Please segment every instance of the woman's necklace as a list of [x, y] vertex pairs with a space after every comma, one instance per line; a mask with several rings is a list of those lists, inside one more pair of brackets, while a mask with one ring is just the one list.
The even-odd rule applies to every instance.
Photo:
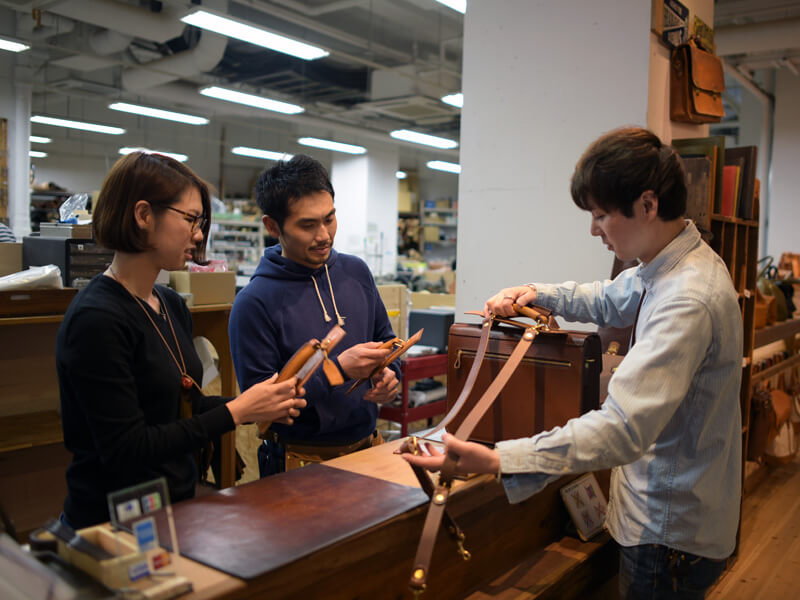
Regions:
[[158, 299], [164, 315], [169, 325], [180, 361], [178, 359], [162, 333], [149, 313], [145, 305], [145, 301], [131, 291], [119, 277], [110, 264], [108, 269], [113, 279], [119, 283], [134, 299], [141, 308], [165, 346], [180, 372], [181, 376], [181, 386], [184, 390], [188, 390], [193, 386], [202, 391], [197, 382], [187, 373], [183, 356], [181, 350], [165, 301], [154, 288], [153, 292]]

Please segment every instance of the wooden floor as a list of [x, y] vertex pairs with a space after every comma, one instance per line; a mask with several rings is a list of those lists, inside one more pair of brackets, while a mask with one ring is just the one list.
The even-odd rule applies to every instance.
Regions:
[[795, 457], [794, 461], [786, 465], [771, 468], [767, 477], [744, 500], [740, 552], [737, 560], [706, 598], [713, 599], [730, 599], [767, 600], [800, 598], [800, 457]]

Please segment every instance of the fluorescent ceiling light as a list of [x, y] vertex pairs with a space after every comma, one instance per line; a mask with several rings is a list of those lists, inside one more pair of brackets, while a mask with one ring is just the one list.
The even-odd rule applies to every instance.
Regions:
[[360, 146], [321, 139], [308, 137], [298, 138], [298, 143], [303, 145], [326, 149], [351, 154], [362, 154], [366, 153], [366, 148]]
[[438, 2], [460, 13], [465, 14], [467, 7], [467, 0], [435, 0]]
[[196, 10], [188, 14], [181, 19], [185, 23], [223, 35], [303, 59], [312, 60], [328, 56], [329, 52], [321, 48], [280, 35], [259, 27], [255, 27], [237, 19], [211, 12], [207, 10]]
[[303, 107], [292, 104], [241, 92], [215, 86], [200, 89], [201, 94], [206, 96], [237, 103], [286, 114], [298, 114], [306, 111]]
[[458, 147], [458, 143], [452, 140], [408, 130], [395, 130], [390, 133], [390, 137], [397, 139], [414, 143], [431, 146], [443, 149], [450, 149]]
[[120, 135], [125, 133], [125, 129], [121, 128], [96, 124], [37, 115], [30, 117], [31, 122], [48, 125], [58, 126], [100, 133], [104, 133], [114, 135]]
[[277, 161], [287, 161], [292, 159], [293, 155], [286, 153], [279, 152], [247, 147], [239, 146], [232, 148], [231, 152], [238, 155]]
[[397, 170], [395, 174], [397, 179], [400, 180], [405, 179], [407, 178], [407, 174], [405, 171]]
[[29, 155], [32, 158], [44, 158], [48, 156], [46, 152], [30, 150]]
[[20, 40], [13, 38], [5, 36], [0, 36], [0, 50], [4, 50], [14, 52], [21, 52], [26, 50], [30, 48], [30, 46]]
[[135, 114], [174, 121], [195, 125], [204, 125], [209, 123], [209, 119], [202, 117], [143, 106], [120, 102], [109, 105], [109, 109]]
[[452, 106], [459, 108], [463, 108], [463, 93], [459, 92], [459, 93], [450, 94], [445, 96], [441, 98], [441, 101]]
[[121, 147], [118, 152], [122, 155], [126, 155], [135, 152], [141, 152], [151, 154], [160, 154], [174, 159], [180, 162], [185, 162], [189, 159], [187, 155], [157, 150], [152, 150], [140, 147]]
[[443, 161], [434, 160], [426, 163], [428, 168], [441, 171], [444, 171], [457, 174], [461, 174], [461, 168], [460, 164], [447, 162]]
[[40, 143], [44, 144], [51, 143], [52, 139], [51, 138], [31, 135], [28, 140], [33, 143]]

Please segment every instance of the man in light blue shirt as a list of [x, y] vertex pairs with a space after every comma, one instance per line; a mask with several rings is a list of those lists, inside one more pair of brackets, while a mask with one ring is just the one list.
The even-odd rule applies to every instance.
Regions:
[[[682, 219], [686, 204], [684, 173], [677, 153], [647, 130], [626, 127], [602, 136], [589, 147], [576, 166], [571, 189], [574, 202], [592, 215], [591, 231], [621, 260], [639, 259], [640, 265], [622, 272], [615, 280], [591, 283], [531, 284], [503, 289], [487, 301], [485, 311], [504, 316], [513, 315], [512, 303], [542, 305], [569, 320], [614, 327], [635, 326], [632, 347], [609, 382], [609, 393], [602, 408], [530, 438], [500, 442], [493, 449], [445, 436], [446, 447], [459, 456], [459, 471], [501, 473], [509, 501], [520, 502], [563, 475], [613, 467], [606, 526], [620, 546], [620, 594], [622, 598], [701, 598], [725, 568], [725, 559], [734, 551], [741, 495], [741, 422], [739, 400], [742, 357], [742, 324], [739, 303], [725, 263], [701, 238], [693, 222]], [[432, 448], [430, 457], [403, 456], [409, 461], [436, 470], [444, 458]]]

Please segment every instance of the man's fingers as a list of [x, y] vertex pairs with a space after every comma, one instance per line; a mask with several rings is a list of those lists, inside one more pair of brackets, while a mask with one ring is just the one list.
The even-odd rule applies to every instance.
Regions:
[[443, 459], [441, 457], [423, 456], [419, 456], [408, 453], [401, 455], [404, 460], [413, 465], [421, 467], [431, 471], [436, 471], [440, 470]]

